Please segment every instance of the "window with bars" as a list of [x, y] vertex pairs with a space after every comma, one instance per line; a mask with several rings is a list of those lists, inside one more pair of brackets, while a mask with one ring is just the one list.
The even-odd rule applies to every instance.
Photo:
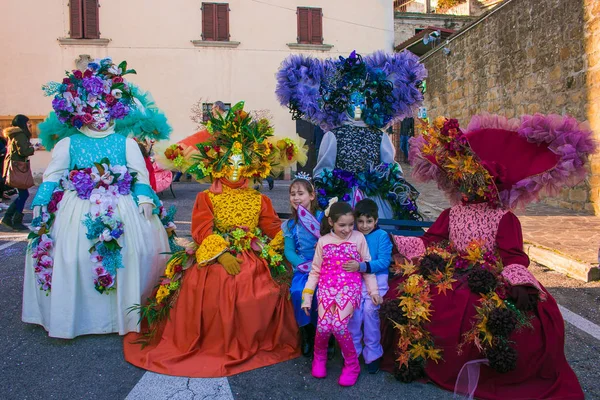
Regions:
[[298, 7], [297, 10], [297, 19], [298, 33], [297, 40], [299, 44], [316, 44], [320, 45], [323, 44], [322, 12], [322, 8]]
[[99, 23], [99, 4], [98, 0], [69, 0], [70, 24], [70, 38], [77, 39], [96, 39], [100, 38]]
[[209, 41], [229, 41], [230, 36], [229, 29], [229, 3], [210, 3], [202, 2], [202, 40]]
[[[210, 119], [210, 117], [214, 103], [202, 103], [202, 121], [207, 123]], [[224, 103], [225, 111], [228, 111], [231, 107], [231, 103]]]

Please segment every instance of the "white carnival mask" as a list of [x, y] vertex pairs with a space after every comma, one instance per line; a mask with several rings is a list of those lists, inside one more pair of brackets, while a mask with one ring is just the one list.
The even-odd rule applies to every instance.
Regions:
[[97, 107], [92, 112], [92, 116], [93, 120], [90, 124], [91, 128], [97, 131], [104, 131], [109, 128], [110, 122], [110, 116], [108, 108], [104, 107]]

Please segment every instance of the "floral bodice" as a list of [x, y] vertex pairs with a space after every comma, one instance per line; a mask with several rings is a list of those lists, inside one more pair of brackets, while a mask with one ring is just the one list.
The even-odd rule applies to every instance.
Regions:
[[251, 230], [258, 226], [262, 201], [260, 193], [252, 189], [233, 189], [223, 184], [223, 190], [221, 194], [217, 194], [207, 191], [208, 195], [213, 206], [214, 224], [215, 228], [220, 232], [227, 232], [233, 228], [242, 226], [247, 227]]
[[358, 301], [362, 283], [361, 273], [344, 271], [342, 267], [345, 263], [351, 260], [361, 262], [362, 258], [358, 252], [356, 244], [347, 242], [339, 244], [328, 244], [323, 247], [323, 261], [321, 267], [321, 272], [319, 283], [318, 299], [325, 309], [329, 308], [334, 301], [343, 310], [349, 302], [355, 309], [358, 305]]
[[69, 151], [70, 159], [70, 171], [76, 167], [80, 169], [91, 167], [96, 162], [106, 157], [110, 160], [111, 165], [127, 165], [126, 148], [126, 138], [119, 134], [112, 134], [102, 138], [92, 138], [82, 134], [76, 134], [70, 137], [70, 147]]
[[507, 211], [490, 207], [488, 203], [477, 203], [479, 204], [460, 205], [454, 206], [450, 211], [449, 236], [450, 241], [460, 250], [464, 251], [473, 240], [483, 240], [487, 250], [494, 250], [496, 246], [496, 238], [500, 221]]

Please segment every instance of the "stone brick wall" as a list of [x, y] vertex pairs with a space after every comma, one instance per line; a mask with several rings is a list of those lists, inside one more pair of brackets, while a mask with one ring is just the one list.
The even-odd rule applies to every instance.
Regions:
[[[461, 34], [457, 34], [448, 46], [452, 53], [446, 55], [441, 51], [422, 57], [429, 74], [425, 99], [429, 117], [443, 115], [458, 118], [462, 125], [466, 125], [471, 115], [485, 111], [513, 117], [539, 112], [548, 113], [569, 114], [581, 120], [589, 119], [596, 136], [600, 139], [600, 39], [600, 2], [593, 0], [575, 2], [559, 0], [509, 0]], [[600, 215], [600, 158], [594, 156], [589, 179], [575, 189], [563, 191], [559, 197], [546, 199], [547, 203], [575, 210], [586, 210]]]

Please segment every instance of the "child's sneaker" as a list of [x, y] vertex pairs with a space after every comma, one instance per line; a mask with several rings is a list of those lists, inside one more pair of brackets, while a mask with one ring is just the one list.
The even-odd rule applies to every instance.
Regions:
[[379, 372], [380, 368], [380, 364], [381, 358], [379, 358], [370, 363], [366, 364], [368, 373], [371, 374], [376, 374]]

